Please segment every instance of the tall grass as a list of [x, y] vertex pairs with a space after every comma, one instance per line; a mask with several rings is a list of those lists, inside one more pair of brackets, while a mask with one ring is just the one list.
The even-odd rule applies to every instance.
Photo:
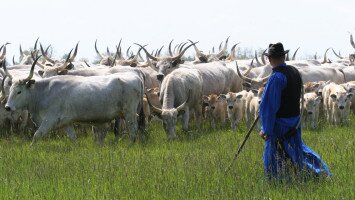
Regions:
[[315, 131], [303, 130], [303, 138], [305, 143], [317, 152], [328, 165], [333, 174], [331, 179], [316, 179], [303, 182], [292, 181], [288, 183], [274, 183], [266, 181], [264, 177], [262, 160], [263, 142], [255, 132], [247, 143], [242, 153], [229, 172], [225, 173], [225, 169], [230, 162], [238, 146], [244, 137], [246, 129], [243, 125], [234, 133], [228, 129], [220, 130], [211, 130], [207, 124], [202, 131], [193, 130], [185, 134], [178, 128], [179, 137], [176, 141], [168, 142], [159, 122], [154, 122], [149, 129], [149, 139], [145, 142], [138, 142], [132, 145], [127, 136], [115, 144], [113, 134], [107, 136], [104, 147], [97, 147], [90, 136], [79, 137], [77, 143], [73, 144], [65, 137], [44, 139], [31, 148], [29, 139], [18, 136], [11, 136], [0, 140], [0, 199], [7, 199], [181, 199], [314, 199], [355, 199], [355, 122], [353, 115], [350, 125], [346, 127], [336, 127], [325, 125], [322, 129]]

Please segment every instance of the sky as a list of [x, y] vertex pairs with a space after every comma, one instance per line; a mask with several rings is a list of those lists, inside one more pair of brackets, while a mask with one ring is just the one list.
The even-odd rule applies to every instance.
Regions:
[[[11, 42], [8, 47], [8, 57], [19, 54], [19, 44], [25, 49], [32, 47], [37, 37], [42, 44], [46, 45], [51, 44], [54, 48], [54, 57], [59, 57], [68, 52], [80, 40], [78, 58], [84, 57], [92, 61], [95, 57], [94, 42], [98, 38], [98, 47], [101, 52], [105, 51], [107, 46], [113, 51], [121, 38], [124, 49], [131, 45], [136, 49], [138, 48], [132, 43], [148, 44], [147, 49], [152, 50], [165, 45], [165, 51], [173, 38], [176, 43], [184, 42], [188, 39], [199, 42], [198, 47], [206, 52], [230, 36], [230, 42], [229, 49], [234, 43], [241, 42], [240, 47], [258, 49], [267, 47], [269, 43], [282, 42], [286, 49], [290, 49], [291, 53], [300, 46], [299, 57], [313, 55], [316, 51], [320, 56], [328, 47], [332, 47], [344, 55], [355, 52], [349, 42], [349, 32], [355, 35], [355, 0], [296, 0], [292, 1], [286, 0], [212, 0], [195, 1], [191, 0], [180, 0], [176, 1], [164, 0], [15, 0], [2, 0], [0, 3], [2, 28], [0, 36], [0, 43]], [[193, 54], [192, 48], [186, 54]]]

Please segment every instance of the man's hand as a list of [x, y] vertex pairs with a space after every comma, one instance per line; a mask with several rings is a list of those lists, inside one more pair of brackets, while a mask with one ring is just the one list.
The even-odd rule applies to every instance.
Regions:
[[268, 136], [266, 135], [261, 131], [260, 130], [259, 135], [265, 142], [268, 138]]

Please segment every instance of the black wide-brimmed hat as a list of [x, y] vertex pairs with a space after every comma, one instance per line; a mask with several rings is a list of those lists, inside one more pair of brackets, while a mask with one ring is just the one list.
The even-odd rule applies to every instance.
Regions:
[[289, 52], [289, 50], [287, 50], [285, 51], [282, 43], [278, 42], [280, 43], [273, 44], [269, 44], [268, 52], [265, 52], [264, 55], [270, 57], [275, 58], [279, 58], [283, 56]]

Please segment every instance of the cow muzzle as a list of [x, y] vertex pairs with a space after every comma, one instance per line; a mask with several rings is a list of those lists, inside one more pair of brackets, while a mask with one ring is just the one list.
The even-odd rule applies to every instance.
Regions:
[[339, 109], [342, 110], [344, 109], [344, 106], [339, 106]]
[[7, 111], [11, 111], [11, 108], [9, 106], [5, 106], [5, 110]]
[[308, 111], [308, 114], [311, 115], [314, 113], [312, 111]]
[[215, 108], [215, 106], [212, 106], [211, 109], [214, 110]]
[[228, 106], [229, 109], [233, 109], [233, 106]]
[[158, 80], [161, 81], [163, 80], [164, 76], [163, 74], [158, 74], [157, 77]]

